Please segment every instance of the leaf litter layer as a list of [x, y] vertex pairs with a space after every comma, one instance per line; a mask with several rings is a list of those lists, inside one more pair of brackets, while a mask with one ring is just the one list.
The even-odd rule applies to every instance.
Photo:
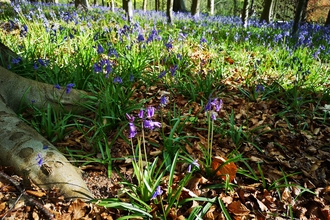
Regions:
[[[253, 47], [229, 49], [219, 52], [201, 42], [191, 44], [178, 68], [172, 63], [179, 59], [151, 61], [147, 59], [143, 60], [147, 65], [142, 69], [143, 76], [131, 85], [133, 91], [128, 100], [143, 100], [143, 105], [128, 112], [121, 112], [122, 116], [128, 113], [136, 118], [141, 107], [152, 106], [157, 109], [154, 120], [161, 122], [161, 128], [149, 130], [138, 127], [137, 137], [132, 139], [135, 153], [128, 138], [130, 131], [125, 116], [116, 122], [116, 129], [106, 127], [111, 118], [101, 117], [95, 111], [79, 116], [79, 126], [68, 126], [68, 133], [62, 138], [55, 139], [55, 145], [83, 169], [83, 176], [92, 192], [98, 200], [91, 203], [79, 201], [66, 201], [56, 191], [46, 192], [33, 186], [29, 190], [24, 186], [29, 195], [15, 203], [15, 199], [21, 194], [6, 178], [1, 180], [1, 215], [14, 216], [18, 218], [47, 218], [47, 213], [25, 198], [32, 198], [42, 204], [55, 215], [57, 219], [116, 219], [130, 215], [146, 218], [161, 218], [164, 206], [168, 211], [167, 219], [196, 218], [201, 215], [203, 219], [257, 219], [288, 218], [292, 217], [302, 219], [328, 219], [329, 201], [328, 165], [330, 131], [329, 126], [329, 83], [325, 81], [319, 82], [317, 78], [313, 79], [313, 73], [307, 76], [295, 74], [301, 65], [300, 73], [308, 70], [317, 71], [302, 62], [292, 59], [291, 68], [286, 69], [286, 75], [280, 72], [282, 65], [272, 53], [253, 51]], [[155, 199], [150, 198], [154, 191], [149, 192], [149, 198], [144, 204], [134, 197], [142, 196], [142, 192], [134, 194], [139, 183], [134, 165], [138, 142], [138, 137], [142, 137], [142, 130], [148, 162], [156, 161], [160, 168], [165, 163], [175, 164], [173, 172], [167, 169], [159, 183], [164, 192]], [[206, 167], [207, 153], [209, 142], [208, 122], [205, 107], [210, 97], [220, 97], [223, 103], [213, 127], [212, 152], [212, 167]], [[188, 170], [190, 159], [197, 160], [200, 167], [193, 168], [189, 180], [182, 185], [184, 178], [189, 176]], [[154, 76], [164, 69], [168, 69], [167, 75], [159, 80]], [[27, 120], [33, 118], [33, 108], [22, 113]], [[97, 140], [98, 127], [104, 125], [104, 136]], [[168, 208], [174, 193], [179, 192], [172, 207]], [[161, 97], [166, 95], [168, 103], [161, 105]], [[12, 168], [1, 168], [8, 174], [13, 174]], [[326, 64], [319, 68], [326, 73], [329, 71]], [[315, 82], [316, 89], [308, 86], [309, 82]], [[181, 156], [173, 163], [176, 152]], [[223, 74], [217, 75], [218, 68], [222, 68]], [[297, 77], [310, 78], [306, 82]], [[12, 178], [19, 182], [19, 177], [13, 175]], [[149, 76], [150, 72], [154, 74], [153, 78]], [[7, 213], [14, 204], [14, 208]], [[211, 36], [205, 35], [210, 40]]]

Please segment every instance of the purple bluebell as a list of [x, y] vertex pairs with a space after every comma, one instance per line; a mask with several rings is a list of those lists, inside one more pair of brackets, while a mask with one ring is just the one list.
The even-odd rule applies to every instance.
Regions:
[[203, 43], [207, 43], [207, 41], [205, 37], [203, 35], [201, 39], [200, 40], [200, 42], [201, 46]]
[[137, 39], [139, 43], [144, 41], [144, 36], [141, 34], [139, 34], [137, 38]]
[[116, 83], [122, 84], [123, 82], [122, 78], [120, 76], [116, 76], [115, 78], [114, 76], [113, 82]]
[[43, 159], [39, 153], [38, 154], [36, 159], [39, 167], [41, 167], [43, 163]]
[[198, 159], [197, 159], [195, 160], [190, 164], [188, 166], [187, 172], [190, 173], [191, 173], [192, 167], [193, 166], [197, 167], [198, 169], [200, 166], [198, 162]]
[[94, 71], [95, 73], [99, 73], [102, 72], [103, 68], [102, 70], [102, 65], [100, 63], [96, 63], [92, 66], [94, 67]]
[[170, 71], [172, 76], [174, 76], [176, 71], [177, 71], [178, 67], [178, 65], [173, 65], [175, 66], [170, 67]]
[[97, 49], [97, 53], [100, 54], [104, 52], [104, 49], [101, 44], [98, 44]]
[[22, 58], [20, 57], [16, 57], [18, 58], [12, 58], [12, 64], [19, 64], [22, 60]]
[[160, 106], [162, 107], [166, 106], [168, 102], [168, 98], [164, 95], [162, 97], [161, 95], [160, 102]]
[[151, 130], [155, 129], [156, 127], [160, 128], [161, 127], [161, 123], [159, 122], [155, 122], [151, 120], [144, 120], [144, 127]]
[[161, 196], [163, 192], [163, 189], [162, 191], [161, 186], [158, 186], [155, 191], [151, 199], [155, 199], [158, 197], [156, 196]]
[[165, 70], [161, 72], [158, 76], [158, 78], [161, 78], [165, 76], [167, 72], [167, 70], [166, 72]]
[[262, 92], [265, 90], [264, 86], [262, 84], [258, 84], [256, 87], [256, 91], [257, 93]]
[[144, 118], [144, 110], [142, 108], [139, 112], [138, 117], [142, 119]]
[[59, 84], [57, 84], [53, 86], [55, 87], [54, 88], [58, 89], [59, 91], [61, 88]]
[[146, 109], [147, 114], [146, 112], [147, 116], [145, 116], [149, 119], [151, 119], [154, 115], [155, 109], [156, 108], [152, 106], [148, 106]]
[[129, 122], [129, 128], [130, 132], [129, 134], [129, 138], [132, 138], [136, 136], [137, 132], [137, 130], [134, 124], [134, 120], [135, 120], [134, 116], [132, 116], [126, 113], [126, 117]]
[[69, 94], [71, 90], [75, 85], [73, 83], [69, 83], [68, 85], [67, 83], [66, 90], [66, 94]]

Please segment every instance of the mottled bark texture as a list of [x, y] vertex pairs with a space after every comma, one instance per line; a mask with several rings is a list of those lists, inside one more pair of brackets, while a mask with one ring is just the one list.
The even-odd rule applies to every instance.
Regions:
[[[73, 110], [81, 111], [78, 102], [88, 101], [86, 92], [73, 90], [68, 94], [62, 91], [55, 89], [54, 86], [21, 77], [10, 71], [0, 66], [0, 148], [1, 152], [0, 157], [0, 164], [6, 166], [13, 166], [17, 174], [29, 179], [39, 186], [45, 189], [51, 189], [56, 186], [62, 194], [67, 198], [80, 198], [86, 200], [93, 198], [91, 194], [77, 169], [48, 141], [41, 135], [16, 116], [19, 108], [29, 103], [33, 100], [36, 107], [41, 108], [49, 104], [54, 108], [61, 110]], [[2, 44], [0, 47], [0, 53], [2, 60], [10, 60], [11, 57], [17, 57], [17, 55]]]

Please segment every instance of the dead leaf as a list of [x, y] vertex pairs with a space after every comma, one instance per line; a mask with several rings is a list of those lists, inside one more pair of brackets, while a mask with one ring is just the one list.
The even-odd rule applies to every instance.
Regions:
[[236, 165], [232, 162], [224, 164], [227, 160], [226, 158], [218, 156], [215, 156], [213, 159], [212, 164], [212, 168], [214, 171], [218, 171], [216, 173], [217, 176], [221, 176], [221, 177], [225, 182], [226, 178], [226, 175], [229, 175], [229, 179], [231, 183], [235, 178], [236, 176], [237, 169]]
[[247, 210], [247, 207], [243, 205], [240, 201], [236, 201], [232, 202], [232, 203], [228, 205], [228, 210], [235, 215], [242, 216], [248, 215], [250, 212], [248, 208]]

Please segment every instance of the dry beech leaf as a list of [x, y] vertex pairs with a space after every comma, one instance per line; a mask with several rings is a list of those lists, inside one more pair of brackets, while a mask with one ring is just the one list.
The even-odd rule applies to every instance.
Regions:
[[212, 168], [215, 172], [217, 169], [216, 175], [221, 177], [225, 182], [226, 178], [227, 173], [229, 176], [230, 182], [231, 182], [235, 179], [236, 175], [237, 169], [236, 165], [232, 162], [223, 165], [227, 160], [226, 158], [218, 156], [215, 156], [213, 159], [212, 164]]
[[232, 202], [232, 203], [228, 205], [228, 210], [235, 215], [242, 216], [248, 215], [250, 212], [251, 211], [239, 201], [236, 201]]

